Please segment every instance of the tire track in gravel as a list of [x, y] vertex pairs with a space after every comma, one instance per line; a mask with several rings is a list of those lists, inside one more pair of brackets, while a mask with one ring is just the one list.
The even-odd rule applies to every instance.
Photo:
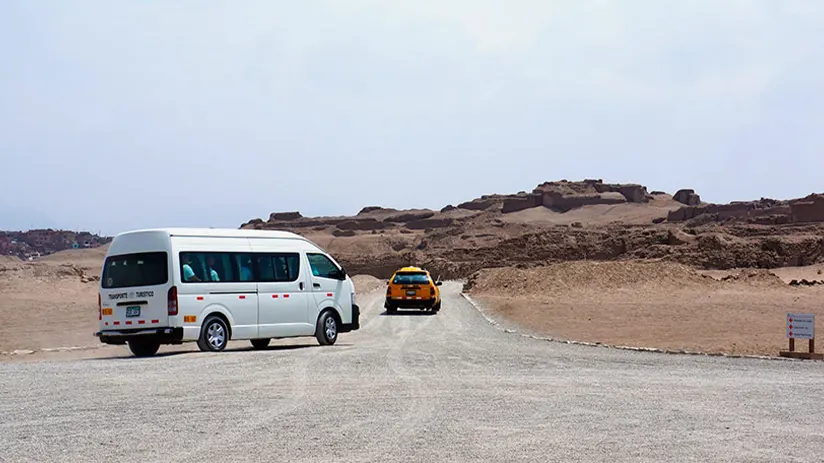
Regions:
[[423, 424], [433, 416], [435, 403], [427, 398], [427, 380], [420, 374], [425, 370], [409, 368], [409, 361], [418, 351], [414, 348], [415, 342], [421, 343], [425, 342], [426, 333], [431, 333], [433, 325], [441, 314], [430, 315], [414, 311], [406, 312], [400, 311], [392, 315], [381, 313], [379, 325], [380, 335], [375, 337], [382, 343], [381, 349], [385, 352], [384, 359], [389, 368], [391, 375], [386, 382], [392, 385], [392, 397], [403, 402], [403, 411], [386, 431], [386, 439], [379, 447], [381, 461], [389, 461], [398, 449], [398, 443], [413, 440], [412, 436], [421, 429]]

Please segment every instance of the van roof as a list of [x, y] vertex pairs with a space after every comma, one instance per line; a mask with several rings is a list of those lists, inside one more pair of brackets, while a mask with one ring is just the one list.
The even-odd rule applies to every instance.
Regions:
[[295, 233], [281, 230], [232, 229], [230, 228], [199, 228], [173, 227], [171, 228], [152, 228], [131, 230], [119, 233], [119, 235], [146, 233], [163, 233], [172, 236], [199, 236], [218, 237], [241, 238], [286, 238], [310, 241], [304, 237]]

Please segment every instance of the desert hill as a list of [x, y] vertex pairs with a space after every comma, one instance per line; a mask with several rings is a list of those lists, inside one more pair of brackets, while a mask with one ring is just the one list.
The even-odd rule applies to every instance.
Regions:
[[243, 224], [241, 228], [289, 230], [310, 238], [339, 258], [351, 272], [386, 277], [399, 266], [411, 263], [424, 265], [445, 278], [464, 278], [483, 268], [542, 265], [555, 262], [583, 260], [606, 261], [648, 259], [670, 261], [704, 269], [769, 268], [809, 265], [824, 260], [824, 195], [813, 194], [805, 198], [786, 200], [763, 199], [725, 204], [706, 203], [692, 190], [686, 189], [670, 194], [658, 191], [648, 192], [646, 187], [636, 184], [608, 184], [601, 180], [565, 181], [543, 183], [531, 191], [508, 195], [489, 195], [437, 210], [399, 210], [377, 206], [366, 207], [352, 217], [304, 217], [298, 212], [274, 212], [267, 220], [255, 219]]

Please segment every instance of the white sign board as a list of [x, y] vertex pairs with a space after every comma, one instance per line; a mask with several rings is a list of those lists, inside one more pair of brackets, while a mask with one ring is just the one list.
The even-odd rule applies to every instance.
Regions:
[[786, 337], [788, 338], [801, 339], [814, 339], [815, 314], [787, 313], [787, 324]]

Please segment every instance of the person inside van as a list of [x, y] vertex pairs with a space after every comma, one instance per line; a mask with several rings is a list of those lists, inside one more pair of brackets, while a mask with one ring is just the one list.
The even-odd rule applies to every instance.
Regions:
[[191, 258], [188, 254], [184, 254], [183, 257], [184, 264], [182, 266], [183, 276], [183, 280], [187, 282], [194, 282], [201, 281], [199, 277], [197, 277], [192, 267], [193, 262]]
[[253, 281], [253, 277], [252, 266], [253, 265], [251, 256], [246, 256], [242, 257], [243, 261], [241, 264], [240, 281]]
[[209, 266], [210, 281], [220, 282], [219, 273], [215, 270], [215, 260], [213, 256], [209, 256], [207, 262], [208, 268]]

